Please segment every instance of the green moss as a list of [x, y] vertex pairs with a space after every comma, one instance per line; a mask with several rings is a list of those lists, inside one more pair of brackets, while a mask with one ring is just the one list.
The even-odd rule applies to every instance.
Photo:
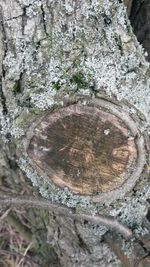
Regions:
[[73, 67], [75, 68], [79, 68], [80, 66], [81, 60], [79, 58], [75, 58], [73, 61]]
[[59, 91], [59, 90], [61, 87], [60, 81], [56, 81], [58, 82], [53, 82], [52, 88], [57, 91]]
[[16, 80], [18, 81], [15, 81], [15, 83], [13, 87], [13, 93], [15, 96], [20, 93], [21, 93], [21, 87], [20, 80]]
[[77, 90], [83, 88], [81, 89], [86, 88], [87, 88], [88, 85], [82, 72], [78, 72], [78, 73], [73, 74], [70, 80], [71, 83], [73, 84], [73, 83], [77, 85]]

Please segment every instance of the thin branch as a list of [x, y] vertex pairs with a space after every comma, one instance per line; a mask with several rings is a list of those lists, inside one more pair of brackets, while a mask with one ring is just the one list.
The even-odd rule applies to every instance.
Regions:
[[0, 223], [6, 218], [11, 210], [12, 209], [8, 209], [1, 215], [0, 219]]
[[4, 250], [0, 249], [0, 255], [8, 255], [17, 256], [15, 257], [19, 256], [18, 257], [31, 263], [35, 265], [33, 266], [37, 266], [37, 263], [32, 260], [29, 256], [20, 254], [19, 252], [13, 251]]
[[12, 214], [8, 214], [6, 218], [5, 219], [9, 225], [10, 225], [15, 228], [17, 232], [21, 234], [24, 239], [28, 242], [30, 242], [34, 243], [35, 241], [33, 242], [32, 234], [30, 230], [20, 222], [18, 218], [17, 218]]
[[74, 210], [73, 209], [62, 206], [63, 205], [54, 204], [46, 200], [41, 199], [29, 198], [15, 198], [8, 196], [8, 198], [7, 199], [6, 195], [4, 199], [0, 199], [0, 206], [18, 207], [33, 208], [38, 208], [47, 209], [51, 211], [57, 212], [59, 215], [64, 216], [70, 217], [79, 221], [84, 220], [86, 220], [93, 224], [98, 225], [103, 225], [107, 227], [108, 229], [113, 230], [123, 235], [127, 239], [132, 237], [132, 231], [128, 228], [117, 221], [114, 217], [110, 216], [97, 215], [95, 216], [84, 214], [75, 214]]

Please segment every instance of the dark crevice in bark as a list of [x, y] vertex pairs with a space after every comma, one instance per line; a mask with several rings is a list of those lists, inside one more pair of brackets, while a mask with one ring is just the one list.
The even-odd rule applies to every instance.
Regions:
[[146, 216], [147, 219], [150, 223], [150, 209], [149, 209]]
[[112, 22], [112, 18], [105, 13], [102, 14], [102, 15], [104, 23], [106, 27], [110, 25]]
[[12, 159], [8, 158], [8, 163], [11, 170], [12, 168], [15, 172], [17, 170], [18, 166], [16, 162], [16, 159]]
[[13, 17], [10, 18], [5, 20], [5, 22], [6, 22], [17, 19], [23, 16], [22, 13], [21, 15]]
[[91, 252], [89, 248], [85, 242], [84, 241], [79, 232], [76, 224], [76, 220], [74, 220], [74, 227], [76, 235], [78, 239], [78, 242], [80, 247], [84, 252], [85, 253], [91, 254]]
[[[4, 20], [2, 7], [0, 5], [0, 21], [2, 33], [3, 39], [3, 53], [4, 51], [3, 60], [4, 60], [6, 56], [7, 50], [8, 52], [7, 38], [5, 29], [4, 24]], [[5, 69], [2, 61], [2, 74], [5, 79]]]
[[45, 34], [48, 36], [48, 35], [45, 19], [46, 21], [45, 12], [43, 5], [41, 5], [42, 19], [43, 26]]
[[24, 3], [21, 2], [23, 1], [16, 0], [15, 1], [20, 7], [25, 8], [23, 7], [27, 8], [34, 5], [37, 1], [38, 0], [33, 1], [33, 2], [28, 4]]
[[20, 72], [20, 74], [19, 79], [15, 81], [15, 86], [14, 84], [13, 92], [15, 96], [18, 94], [19, 94], [23, 92], [23, 85], [22, 87], [23, 79], [23, 72]]
[[24, 31], [27, 20], [27, 18], [26, 11], [27, 7], [23, 7], [22, 21], [22, 35], [24, 35]]
[[133, 0], [133, 2], [131, 12], [130, 19], [132, 24], [134, 22], [136, 18], [139, 14], [144, 3], [145, 2], [147, 1], [139, 0]]
[[6, 99], [3, 88], [3, 79], [5, 79], [6, 72], [5, 69], [3, 62], [4, 58], [5, 59], [7, 52], [8, 48], [7, 44], [7, 40], [4, 24], [3, 11], [1, 5], [0, 7], [0, 27], [2, 32], [3, 40], [3, 51], [2, 68], [2, 73], [0, 77], [0, 94], [1, 102], [3, 110], [3, 115], [5, 115], [9, 112], [8, 111], [6, 103]]
[[[11, 138], [11, 134], [9, 137], [9, 134], [7, 140], [8, 138], [9, 142], [5, 148], [6, 161], [8, 166], [11, 171], [17, 175], [18, 175], [18, 166], [17, 161], [16, 150], [16, 146], [13, 142], [12, 144]], [[12, 181], [14, 177], [12, 175]]]
[[116, 39], [116, 43], [119, 49], [121, 56], [123, 56], [123, 50], [121, 38], [118, 34], [118, 36], [116, 36], [115, 41]]
[[[37, 4], [35, 3], [39, 1], [37, 0], [33, 1], [32, 2], [32, 3], [27, 4], [23, 3], [23, 5], [22, 3], [23, 7], [29, 8], [28, 7], [35, 5], [33, 4]], [[19, 4], [20, 4], [20, 3], [19, 2]]]
[[2, 76], [0, 76], [0, 97], [3, 110], [3, 114], [4, 116], [7, 115], [8, 111], [6, 103], [6, 98], [3, 92], [2, 83]]
[[[8, 48], [8, 42], [6, 34], [3, 13], [2, 7], [0, 5], [0, 27], [2, 32], [3, 40], [3, 48], [2, 69], [2, 73], [0, 76], [0, 97], [2, 108], [2, 110], [6, 124], [7, 126], [7, 118], [8, 110], [6, 100], [7, 95], [5, 96], [3, 85], [3, 84], [5, 81], [6, 72], [5, 67], [3, 63], [4, 60], [7, 54]], [[18, 166], [17, 167], [16, 159], [16, 155], [14, 154], [14, 156], [12, 157], [6, 154], [7, 160], [8, 166], [9, 164], [10, 169], [16, 170]], [[10, 143], [11, 138], [11, 134], [9, 131], [9, 126], [5, 135], [5, 137], [8, 141]], [[15, 151], [14, 149], [13, 152], [14, 153], [15, 153]]]
[[133, 0], [131, 11], [129, 18], [130, 19], [133, 30], [138, 40], [143, 46], [145, 50], [148, 54], [147, 60], [150, 61], [150, 1], [148, 0]]
[[[6, 121], [7, 116], [6, 115], [8, 114], [8, 110], [6, 102], [6, 99], [3, 88], [3, 82], [5, 79], [5, 75], [6, 73], [5, 68], [3, 64], [3, 61], [2, 64], [2, 76], [0, 76], [0, 97], [3, 110], [3, 114]], [[1, 21], [1, 25], [3, 36], [3, 48], [4, 46], [3, 52], [4, 50], [3, 60], [5, 59], [8, 49], [7, 39], [5, 31], [3, 15], [1, 8], [0, 11], [1, 19], [0, 23]], [[8, 131], [5, 136], [8, 141], [10, 141], [11, 137], [11, 133]], [[7, 157], [10, 168], [12, 168], [12, 165], [13, 165], [14, 165], [14, 163], [13, 164], [12, 163], [12, 160], [11, 160]], [[13, 163], [14, 162], [16, 161], [14, 159]], [[7, 125], [7, 120], [6, 123]], [[15, 163], [15, 164], [15, 165], [17, 164]], [[16, 167], [15, 168], [16, 170]]]

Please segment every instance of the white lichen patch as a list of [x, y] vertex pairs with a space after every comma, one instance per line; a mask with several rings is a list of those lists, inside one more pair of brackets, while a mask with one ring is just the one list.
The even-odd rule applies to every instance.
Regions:
[[118, 216], [122, 222], [126, 223], [128, 226], [132, 228], [134, 225], [134, 232], [137, 237], [147, 234], [147, 228], [143, 228], [143, 221], [148, 211], [148, 207], [149, 205], [147, 201], [150, 195], [150, 189], [149, 185], [147, 185], [138, 192], [134, 197], [130, 198], [131, 197], [126, 197], [125, 200], [121, 201], [119, 201], [117, 208], [111, 210], [110, 214], [113, 216]]
[[[43, 115], [42, 111], [48, 110], [60, 101], [61, 96], [79, 95], [90, 96], [91, 92], [98, 92], [110, 97], [114, 97], [119, 101], [128, 102], [145, 116], [142, 127], [143, 131], [149, 129], [150, 125], [150, 81], [148, 72], [149, 66], [144, 57], [144, 52], [134, 36], [123, 5], [116, 0], [91, 0], [71, 1], [19, 0], [13, 2], [20, 3], [15, 14], [14, 9], [7, 11], [7, 5], [3, 0], [3, 8], [5, 21], [13, 16], [23, 15], [21, 8], [26, 8], [26, 13], [23, 18], [5, 23], [4, 23], [9, 43], [11, 39], [11, 45], [8, 45], [3, 62], [3, 67], [5, 70], [5, 85], [4, 94], [7, 95], [6, 103], [8, 107], [8, 114], [4, 117], [2, 107], [0, 111], [1, 127], [1, 132], [3, 136], [11, 133], [13, 137], [18, 138], [24, 134], [27, 130], [22, 128], [17, 117], [21, 118], [21, 122], [28, 119], [22, 111], [28, 108]], [[21, 170], [25, 172], [34, 185], [38, 187], [42, 196], [58, 203], [61, 203], [69, 207], [79, 207], [86, 210], [93, 215], [103, 210], [103, 205], [92, 203], [90, 198], [74, 195], [67, 190], [61, 190], [57, 188], [43, 175], [39, 175], [37, 171], [33, 168], [28, 157], [25, 160], [21, 158], [19, 164]], [[143, 193], [143, 196], [139, 196], [140, 202], [138, 202], [138, 197], [128, 199], [127, 202], [119, 203], [121, 209], [114, 210], [111, 206], [107, 210], [118, 217], [121, 213], [121, 219], [130, 226], [136, 222], [139, 224], [138, 228], [146, 211], [146, 205], [147, 193]], [[21, 80], [21, 90], [17, 95], [13, 96], [11, 84]], [[130, 107], [130, 112], [135, 116], [137, 112], [136, 109]], [[109, 136], [108, 128], [104, 133]]]
[[18, 77], [18, 75], [20, 72], [22, 60], [23, 59], [19, 57], [15, 58], [14, 54], [11, 53], [13, 52], [8, 52], [6, 55], [4, 60], [3, 63], [5, 67], [6, 68], [11, 71], [8, 72], [8, 79], [11, 79], [13, 76], [13, 79], [17, 79]]
[[[6, 19], [9, 20], [10, 20], [16, 17], [21, 16], [23, 12], [18, 2], [16, 1], [11, 0], [7, 1], [1, 1], [1, 5], [3, 8], [4, 15], [6, 12], [7, 14], [7, 15]], [[2, 3], [5, 2], [7, 3]], [[5, 16], [4, 17], [5, 19]]]
[[106, 129], [105, 131], [104, 129], [104, 134], [107, 135], [111, 134], [110, 133], [110, 129]]
[[46, 90], [48, 91], [40, 94], [39, 93], [37, 94], [33, 94], [29, 95], [31, 96], [31, 103], [36, 107], [41, 110], [45, 110], [51, 107], [55, 104], [54, 97], [56, 93], [55, 91], [50, 89], [51, 90]]
[[[24, 78], [24, 95], [28, 90], [32, 105], [41, 110], [45, 110], [52, 107], [57, 101], [54, 97], [57, 94], [78, 93], [85, 96], [90, 95], [91, 90], [103, 92], [110, 96], [116, 96], [118, 100], [127, 100], [143, 113], [149, 122], [149, 94], [149, 84], [146, 72], [149, 67], [144, 58], [144, 52], [134, 37], [129, 23], [127, 19], [126, 11], [122, 4], [117, 1], [111, 1], [105, 0], [101, 1], [79, 1], [77, 4], [75, 1], [67, 2], [50, 1], [47, 7], [46, 1], [20, 0], [20, 4], [26, 7], [26, 23], [24, 27], [24, 36], [18, 32], [13, 41], [16, 52], [8, 51], [4, 60], [4, 64], [7, 71], [7, 79], [17, 80], [21, 72], [25, 73]], [[52, 19], [50, 8], [53, 14], [53, 23], [51, 23]], [[41, 4], [44, 13], [42, 18]], [[30, 29], [30, 24], [32, 24], [32, 32]], [[42, 19], [44, 24], [39, 23]], [[46, 34], [42, 33], [45, 28]], [[32, 35], [32, 39], [27, 38]], [[37, 77], [41, 73], [41, 78]], [[38, 42], [38, 48], [35, 46]], [[38, 22], [38, 27], [35, 26]], [[39, 36], [37, 40], [36, 36]]]
[[4, 116], [2, 107], [0, 105], [0, 123], [1, 127], [0, 132], [2, 139], [4, 143], [8, 142], [7, 138], [6, 137], [10, 131], [10, 123], [9, 118]]
[[44, 176], [40, 176], [37, 171], [33, 169], [32, 165], [28, 159], [28, 157], [20, 158], [20, 159], [18, 163], [22, 171], [26, 174], [28, 178], [32, 181], [33, 185], [38, 187], [40, 192], [42, 196], [54, 202], [63, 204], [69, 207], [76, 207], [76, 205], [80, 208], [89, 210], [90, 213], [94, 215], [96, 214], [96, 205], [92, 204], [89, 197], [84, 197], [76, 195], [74, 195], [66, 188], [63, 190], [59, 189], [50, 181], [46, 175]]
[[19, 138], [24, 135], [24, 129], [23, 129], [19, 127], [12, 126], [10, 130], [10, 132], [12, 136], [13, 137], [18, 139]]
[[29, 7], [27, 6], [37, 5], [41, 5], [42, 1], [40, 0], [21, 0], [17, 1], [22, 5], [25, 6]]
[[[38, 187], [40, 193], [44, 198], [48, 199], [53, 202], [64, 205], [73, 209], [75, 206], [79, 213], [87, 213], [93, 215], [93, 216], [97, 214], [110, 215], [116, 217], [123, 223], [130, 228], [134, 227], [134, 233], [137, 237], [147, 234], [147, 228], [142, 228], [143, 220], [146, 216], [147, 212], [148, 205], [147, 200], [150, 194], [150, 189], [148, 185], [141, 189], [133, 198], [127, 197], [126, 196], [125, 200], [119, 200], [115, 208], [113, 206], [114, 203], [108, 206], [100, 203], [93, 203], [91, 198], [87, 196], [86, 197], [72, 194], [68, 189], [69, 188], [60, 189], [51, 182], [46, 175], [41, 175], [33, 168], [32, 164], [26, 154], [26, 157], [20, 159], [18, 163], [21, 169], [27, 176], [32, 182], [34, 186]], [[103, 227], [100, 229], [96, 228], [97, 234], [102, 236], [107, 230], [107, 228]]]

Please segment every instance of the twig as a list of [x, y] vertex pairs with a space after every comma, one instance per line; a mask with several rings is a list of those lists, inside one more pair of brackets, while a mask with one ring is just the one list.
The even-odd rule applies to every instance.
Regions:
[[8, 215], [5, 219], [9, 225], [10, 225], [15, 228], [17, 232], [21, 234], [24, 239], [28, 242], [30, 242], [34, 243], [32, 239], [32, 234], [30, 230], [20, 222], [18, 218], [17, 218], [12, 214], [8, 214]]
[[2, 222], [8, 215], [11, 209], [7, 209], [1, 216], [0, 218], [0, 222]]
[[0, 255], [8, 255], [17, 256], [21, 258], [22, 260], [22, 258], [27, 261], [37, 266], [37, 263], [32, 260], [29, 256], [25, 255], [25, 256], [19, 253], [19, 252], [4, 250], [0, 249]]
[[84, 214], [75, 214], [73, 209], [69, 208], [56, 204], [54, 204], [46, 200], [41, 199], [29, 198], [14, 198], [9, 196], [7, 199], [5, 195], [5, 199], [0, 199], [0, 206], [22, 207], [23, 206], [27, 208], [42, 208], [50, 210], [58, 213], [59, 215], [64, 216], [70, 217], [79, 221], [84, 220], [86, 220], [93, 224], [98, 225], [103, 225], [107, 227], [109, 229], [114, 230], [119, 233], [123, 235], [127, 239], [132, 237], [132, 231], [128, 228], [117, 221], [114, 217], [110, 216], [105, 216], [98, 214], [100, 215], [95, 216]]
[[25, 250], [24, 254], [23, 252], [23, 257], [22, 257], [17, 265], [17, 267], [21, 266], [22, 263], [24, 259], [24, 256], [25, 258], [27, 253], [32, 247], [32, 242], [30, 243], [29, 244]]
[[92, 216], [84, 214], [79, 214], [81, 215], [76, 214], [75, 217], [77, 219], [83, 219], [88, 221], [94, 224], [99, 225], [103, 225], [107, 227], [109, 229], [114, 230], [119, 233], [123, 235], [127, 239], [132, 237], [132, 231], [128, 228], [119, 222], [112, 216], [106, 216], [102, 215]]

